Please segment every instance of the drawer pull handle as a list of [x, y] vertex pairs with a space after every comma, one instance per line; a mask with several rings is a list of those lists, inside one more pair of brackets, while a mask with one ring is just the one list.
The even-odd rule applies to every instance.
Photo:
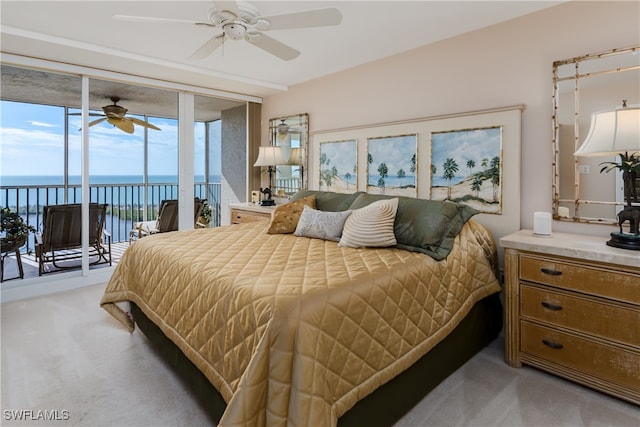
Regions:
[[563, 347], [563, 345], [562, 344], [551, 341], [544, 339], [543, 338], [542, 343], [545, 345], [553, 349], [562, 349]]
[[562, 310], [562, 306], [551, 303], [544, 301], [540, 303], [542, 304], [542, 306], [550, 310], [557, 311]]
[[562, 272], [560, 271], [555, 270], [546, 268], [541, 268], [541, 272], [548, 275], [554, 276], [558, 276], [562, 275]]

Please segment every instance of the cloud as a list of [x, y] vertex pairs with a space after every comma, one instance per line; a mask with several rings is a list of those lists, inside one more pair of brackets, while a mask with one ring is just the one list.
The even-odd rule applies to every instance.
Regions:
[[56, 127], [58, 126], [54, 124], [37, 121], [29, 121], [28, 123], [32, 125], [32, 126], [43, 127], [47, 127], [49, 128]]
[[335, 166], [341, 176], [342, 175], [347, 172], [352, 173], [355, 165], [356, 165], [356, 140], [352, 140], [348, 141], [330, 142], [320, 144], [320, 149], [322, 154], [326, 154], [326, 158], [330, 160], [330, 164], [321, 166], [323, 169], [330, 168]]
[[368, 175], [373, 176], [378, 176], [378, 167], [381, 163], [385, 163], [388, 169], [390, 175], [395, 175], [399, 169], [403, 169], [405, 173], [410, 174], [411, 158], [416, 154], [417, 146], [417, 135], [408, 135], [406, 136], [401, 136], [372, 138], [368, 140], [368, 153], [372, 155], [373, 163], [367, 166]]
[[16, 128], [0, 128], [0, 136], [2, 141], [3, 153], [4, 155], [4, 149], [10, 147], [18, 147], [26, 151], [47, 147], [62, 147], [64, 140], [62, 134], [49, 132], [40, 130], [31, 130]]
[[460, 169], [465, 168], [467, 160], [474, 160], [477, 167], [480, 167], [483, 158], [487, 158], [490, 160], [494, 157], [500, 155], [501, 147], [501, 127], [495, 127], [494, 128], [463, 130], [464, 131], [444, 132], [434, 133], [432, 136], [433, 143], [432, 148], [432, 163], [436, 165], [440, 171], [442, 166], [446, 158], [452, 158], [457, 162]]

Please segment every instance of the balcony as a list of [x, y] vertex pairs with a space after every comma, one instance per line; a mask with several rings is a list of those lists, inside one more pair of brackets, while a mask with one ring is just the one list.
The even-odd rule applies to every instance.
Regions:
[[[135, 222], [156, 219], [161, 200], [178, 198], [178, 183], [155, 183], [151, 184], [135, 183], [125, 184], [93, 184], [89, 186], [91, 203], [105, 203], [109, 205], [105, 222], [105, 228], [112, 237], [112, 263], [116, 265], [129, 243], [129, 233]], [[18, 212], [28, 224], [39, 230], [42, 228], [42, 214], [44, 206], [68, 203], [81, 203], [81, 185], [26, 185], [24, 186], [0, 186], [0, 205]], [[210, 227], [220, 226], [221, 183], [196, 182], [194, 186], [194, 196], [207, 200], [212, 212]], [[38, 265], [35, 259], [35, 236], [30, 235], [26, 245], [21, 248], [22, 260], [25, 278], [38, 276]], [[14, 256], [11, 261], [8, 256], [5, 260], [5, 280], [18, 275], [17, 264]], [[90, 268], [98, 268], [105, 265], [97, 265]]]

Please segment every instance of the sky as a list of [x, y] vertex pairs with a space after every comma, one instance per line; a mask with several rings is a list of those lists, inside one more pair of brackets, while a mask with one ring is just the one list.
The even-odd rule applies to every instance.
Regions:
[[396, 176], [398, 171], [402, 169], [406, 175], [414, 176], [411, 170], [411, 159], [416, 154], [417, 146], [417, 135], [408, 135], [404, 136], [400, 136], [377, 138], [373, 138], [369, 139], [367, 149], [372, 158], [373, 163], [369, 165], [367, 169], [369, 177], [379, 177], [378, 167], [381, 163], [385, 163], [388, 169], [388, 176]]
[[324, 165], [323, 169], [336, 167], [339, 175], [342, 176], [347, 172], [355, 176], [356, 174], [354, 170], [357, 160], [357, 149], [356, 140], [349, 140], [351, 141], [328, 142], [320, 144], [320, 150], [321, 154], [326, 154], [327, 158], [332, 162], [328, 165]]
[[437, 170], [436, 175], [440, 177], [443, 173], [443, 165], [447, 158], [453, 158], [456, 162], [459, 168], [457, 176], [467, 176], [470, 172], [466, 165], [469, 160], [475, 161], [475, 172], [485, 169], [487, 169], [481, 166], [483, 158], [487, 158], [490, 162], [494, 157], [501, 155], [502, 131], [502, 127], [491, 127], [493, 128], [473, 129], [460, 131], [446, 132], [437, 132], [432, 135], [432, 164], [436, 166]]
[[[25, 175], [62, 175], [64, 171], [64, 109], [60, 107], [4, 101], [0, 101], [0, 176]], [[144, 129], [136, 125], [134, 134], [126, 134], [105, 121], [90, 128], [90, 175], [142, 175], [144, 169], [143, 160]], [[159, 127], [161, 131], [149, 129], [149, 175], [176, 175], [178, 150], [177, 143], [177, 121], [172, 119], [150, 117], [148, 121]], [[78, 114], [69, 118], [69, 175], [80, 175], [80, 129], [81, 118]], [[194, 164], [196, 176], [204, 174], [204, 125], [196, 124], [196, 135], [195, 158], [199, 160]], [[220, 147], [219, 120], [216, 125], [217, 132], [213, 131], [214, 147]], [[211, 175], [220, 175], [219, 154], [218, 161], [212, 163]], [[100, 117], [89, 117], [93, 120]], [[145, 117], [135, 116], [141, 119]]]

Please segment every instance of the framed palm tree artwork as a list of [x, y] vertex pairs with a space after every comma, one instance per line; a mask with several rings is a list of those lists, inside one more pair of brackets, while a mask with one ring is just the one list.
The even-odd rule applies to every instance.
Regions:
[[416, 134], [369, 138], [367, 142], [367, 192], [373, 194], [382, 194], [400, 196], [416, 197], [416, 175], [417, 167], [416, 160], [417, 138]]
[[357, 141], [354, 139], [351, 140], [322, 142], [319, 145], [319, 189], [325, 191], [332, 191], [340, 193], [352, 193], [357, 190]]
[[431, 133], [431, 192], [430, 197], [434, 200], [449, 200], [466, 204], [483, 213], [502, 214], [502, 181], [503, 177], [502, 168], [503, 164], [502, 153], [502, 126], [491, 127], [448, 131]]

